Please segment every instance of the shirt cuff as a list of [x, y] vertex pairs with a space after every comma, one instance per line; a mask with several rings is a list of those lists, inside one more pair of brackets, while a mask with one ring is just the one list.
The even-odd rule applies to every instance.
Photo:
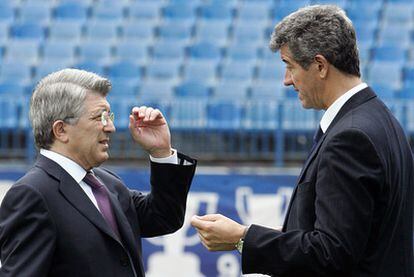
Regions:
[[170, 156], [162, 158], [158, 158], [152, 157], [150, 154], [150, 159], [152, 162], [161, 163], [178, 164], [178, 159], [177, 150], [175, 149], [171, 149], [173, 153]]

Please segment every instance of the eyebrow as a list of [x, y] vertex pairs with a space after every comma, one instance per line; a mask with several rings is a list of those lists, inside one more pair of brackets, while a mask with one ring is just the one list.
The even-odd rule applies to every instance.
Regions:
[[101, 112], [106, 111], [109, 113], [111, 112], [110, 107], [108, 110], [105, 106], [105, 108], [102, 108], [98, 110], [98, 109], [91, 111], [91, 116], [92, 118], [100, 116], [102, 114], [97, 114], [99, 113], [103, 113]]

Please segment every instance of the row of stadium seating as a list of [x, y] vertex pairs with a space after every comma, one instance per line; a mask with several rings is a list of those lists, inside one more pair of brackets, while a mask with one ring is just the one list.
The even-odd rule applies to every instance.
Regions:
[[269, 50], [267, 44], [275, 21], [289, 12], [307, 4], [322, 3], [335, 3], [345, 8], [356, 26], [362, 62], [362, 73], [365, 80], [385, 99], [401, 99], [414, 98], [414, 51], [412, 47], [414, 19], [414, 1], [364, 1], [256, 0], [247, 1], [227, 0], [160, 1], [58, 0], [54, 1], [36, 0], [15, 0], [0, 2], [0, 95], [22, 95], [27, 98], [38, 80], [50, 72], [66, 67], [76, 67], [96, 72], [110, 78], [113, 83], [112, 99], [125, 97], [155, 104], [163, 100], [185, 100], [197, 97], [209, 100], [230, 99], [288, 99], [297, 95], [282, 87], [284, 66], [277, 56]]

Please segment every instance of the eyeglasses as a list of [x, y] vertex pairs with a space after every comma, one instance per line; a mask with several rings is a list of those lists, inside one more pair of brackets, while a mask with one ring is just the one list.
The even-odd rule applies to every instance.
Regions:
[[113, 123], [114, 121], [114, 113], [112, 112], [108, 113], [107, 111], [103, 111], [101, 115], [101, 122], [103, 126], [107, 126], [108, 124], [108, 120], [110, 119]]

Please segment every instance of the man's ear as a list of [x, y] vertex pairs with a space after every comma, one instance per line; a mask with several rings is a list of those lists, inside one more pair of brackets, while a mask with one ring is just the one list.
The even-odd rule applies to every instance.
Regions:
[[55, 139], [63, 143], [67, 143], [68, 139], [67, 130], [67, 125], [64, 121], [60, 120], [58, 120], [54, 122], [52, 127], [52, 131], [54, 135]]
[[325, 57], [319, 54], [317, 54], [314, 59], [316, 64], [319, 75], [321, 79], [326, 79], [327, 75], [328, 75], [329, 67], [330, 64], [329, 63]]

